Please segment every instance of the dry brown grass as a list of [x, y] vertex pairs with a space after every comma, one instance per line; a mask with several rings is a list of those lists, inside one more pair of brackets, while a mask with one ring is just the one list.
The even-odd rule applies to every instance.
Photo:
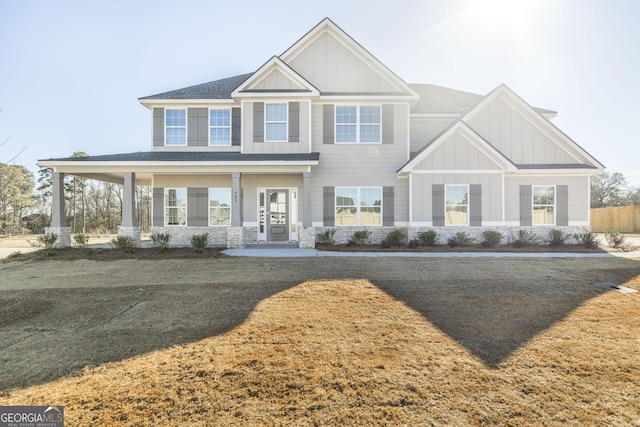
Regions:
[[[558, 321], [538, 333], [494, 365], [478, 357], [458, 341], [431, 322], [428, 314], [417, 311], [364, 278], [336, 280], [310, 280], [263, 299], [241, 325], [223, 334], [97, 367], [89, 367], [73, 376], [37, 386], [13, 390], [0, 397], [0, 404], [64, 404], [68, 425], [112, 426], [117, 425], [395, 425], [640, 425], [640, 297], [613, 292], [597, 292]], [[624, 284], [639, 290], [640, 277], [636, 275]], [[611, 278], [620, 272], [611, 269]]]

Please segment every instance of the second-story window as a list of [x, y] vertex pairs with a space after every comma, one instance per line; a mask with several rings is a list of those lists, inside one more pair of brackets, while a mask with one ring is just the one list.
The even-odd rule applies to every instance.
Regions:
[[186, 109], [166, 109], [165, 116], [165, 121], [166, 145], [187, 145], [186, 136], [187, 132]]
[[286, 142], [288, 139], [287, 133], [288, 125], [288, 103], [265, 103], [265, 142]]
[[231, 113], [230, 109], [209, 109], [209, 136], [210, 134], [209, 144], [213, 146], [226, 146], [231, 145]]
[[336, 143], [381, 143], [381, 107], [378, 105], [364, 105], [360, 106], [346, 105], [339, 105], [335, 107], [335, 138]]

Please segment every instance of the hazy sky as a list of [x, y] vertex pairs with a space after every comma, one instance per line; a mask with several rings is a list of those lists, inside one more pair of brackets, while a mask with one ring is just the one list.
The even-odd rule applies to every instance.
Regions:
[[640, 141], [637, 124], [640, 119], [640, 0], [478, 0], [354, 1], [350, 0], [294, 1], [143, 0], [71, 1], [0, 0], [0, 142], [10, 135], [12, 139], [0, 149], [0, 161], [6, 161], [26, 146], [15, 162], [37, 171], [36, 159], [70, 156], [76, 150], [95, 155], [151, 150], [151, 113], [136, 100], [144, 96], [253, 71], [274, 55], [279, 55], [327, 16], [408, 83], [430, 83], [485, 95], [503, 82], [532, 105], [557, 111], [556, 125], [611, 170], [625, 172], [632, 183], [640, 185]]

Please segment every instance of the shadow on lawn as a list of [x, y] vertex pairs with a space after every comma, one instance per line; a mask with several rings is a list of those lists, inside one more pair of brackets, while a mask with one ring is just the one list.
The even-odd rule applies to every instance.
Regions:
[[[621, 284], [640, 274], [640, 262], [620, 259], [593, 261], [586, 259], [499, 259], [341, 258], [260, 259], [256, 261], [221, 258], [211, 265], [211, 283], [118, 287], [87, 287], [68, 289], [17, 290], [0, 292], [0, 391], [47, 382], [81, 370], [85, 367], [115, 361], [225, 333], [243, 323], [259, 302], [307, 280], [353, 278], [367, 279], [380, 289], [413, 309], [490, 367], [496, 367], [510, 355], [537, 334], [561, 320], [586, 301], [603, 293], [603, 289], [592, 286], [594, 282], [612, 281]], [[233, 263], [243, 269], [259, 269], [261, 281], [247, 282], [239, 272], [235, 279], [216, 279], [216, 269]]]

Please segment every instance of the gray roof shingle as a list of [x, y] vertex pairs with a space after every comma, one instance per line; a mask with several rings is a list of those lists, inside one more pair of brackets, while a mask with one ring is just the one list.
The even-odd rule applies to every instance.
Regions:
[[163, 161], [170, 162], [174, 161], [203, 162], [242, 162], [246, 161], [253, 162], [288, 161], [315, 161], [319, 160], [319, 153], [280, 153], [258, 154], [245, 154], [237, 152], [224, 152], [202, 151], [198, 152], [176, 151], [152, 151], [148, 152], [140, 152], [120, 154], [102, 155], [83, 157], [72, 157], [49, 159], [42, 160], [85, 162], [101, 161], [142, 162], [154, 162]]
[[140, 100], [153, 99], [231, 99], [231, 92], [254, 73], [250, 73], [236, 76], [179, 89], [145, 97], [139, 98]]

